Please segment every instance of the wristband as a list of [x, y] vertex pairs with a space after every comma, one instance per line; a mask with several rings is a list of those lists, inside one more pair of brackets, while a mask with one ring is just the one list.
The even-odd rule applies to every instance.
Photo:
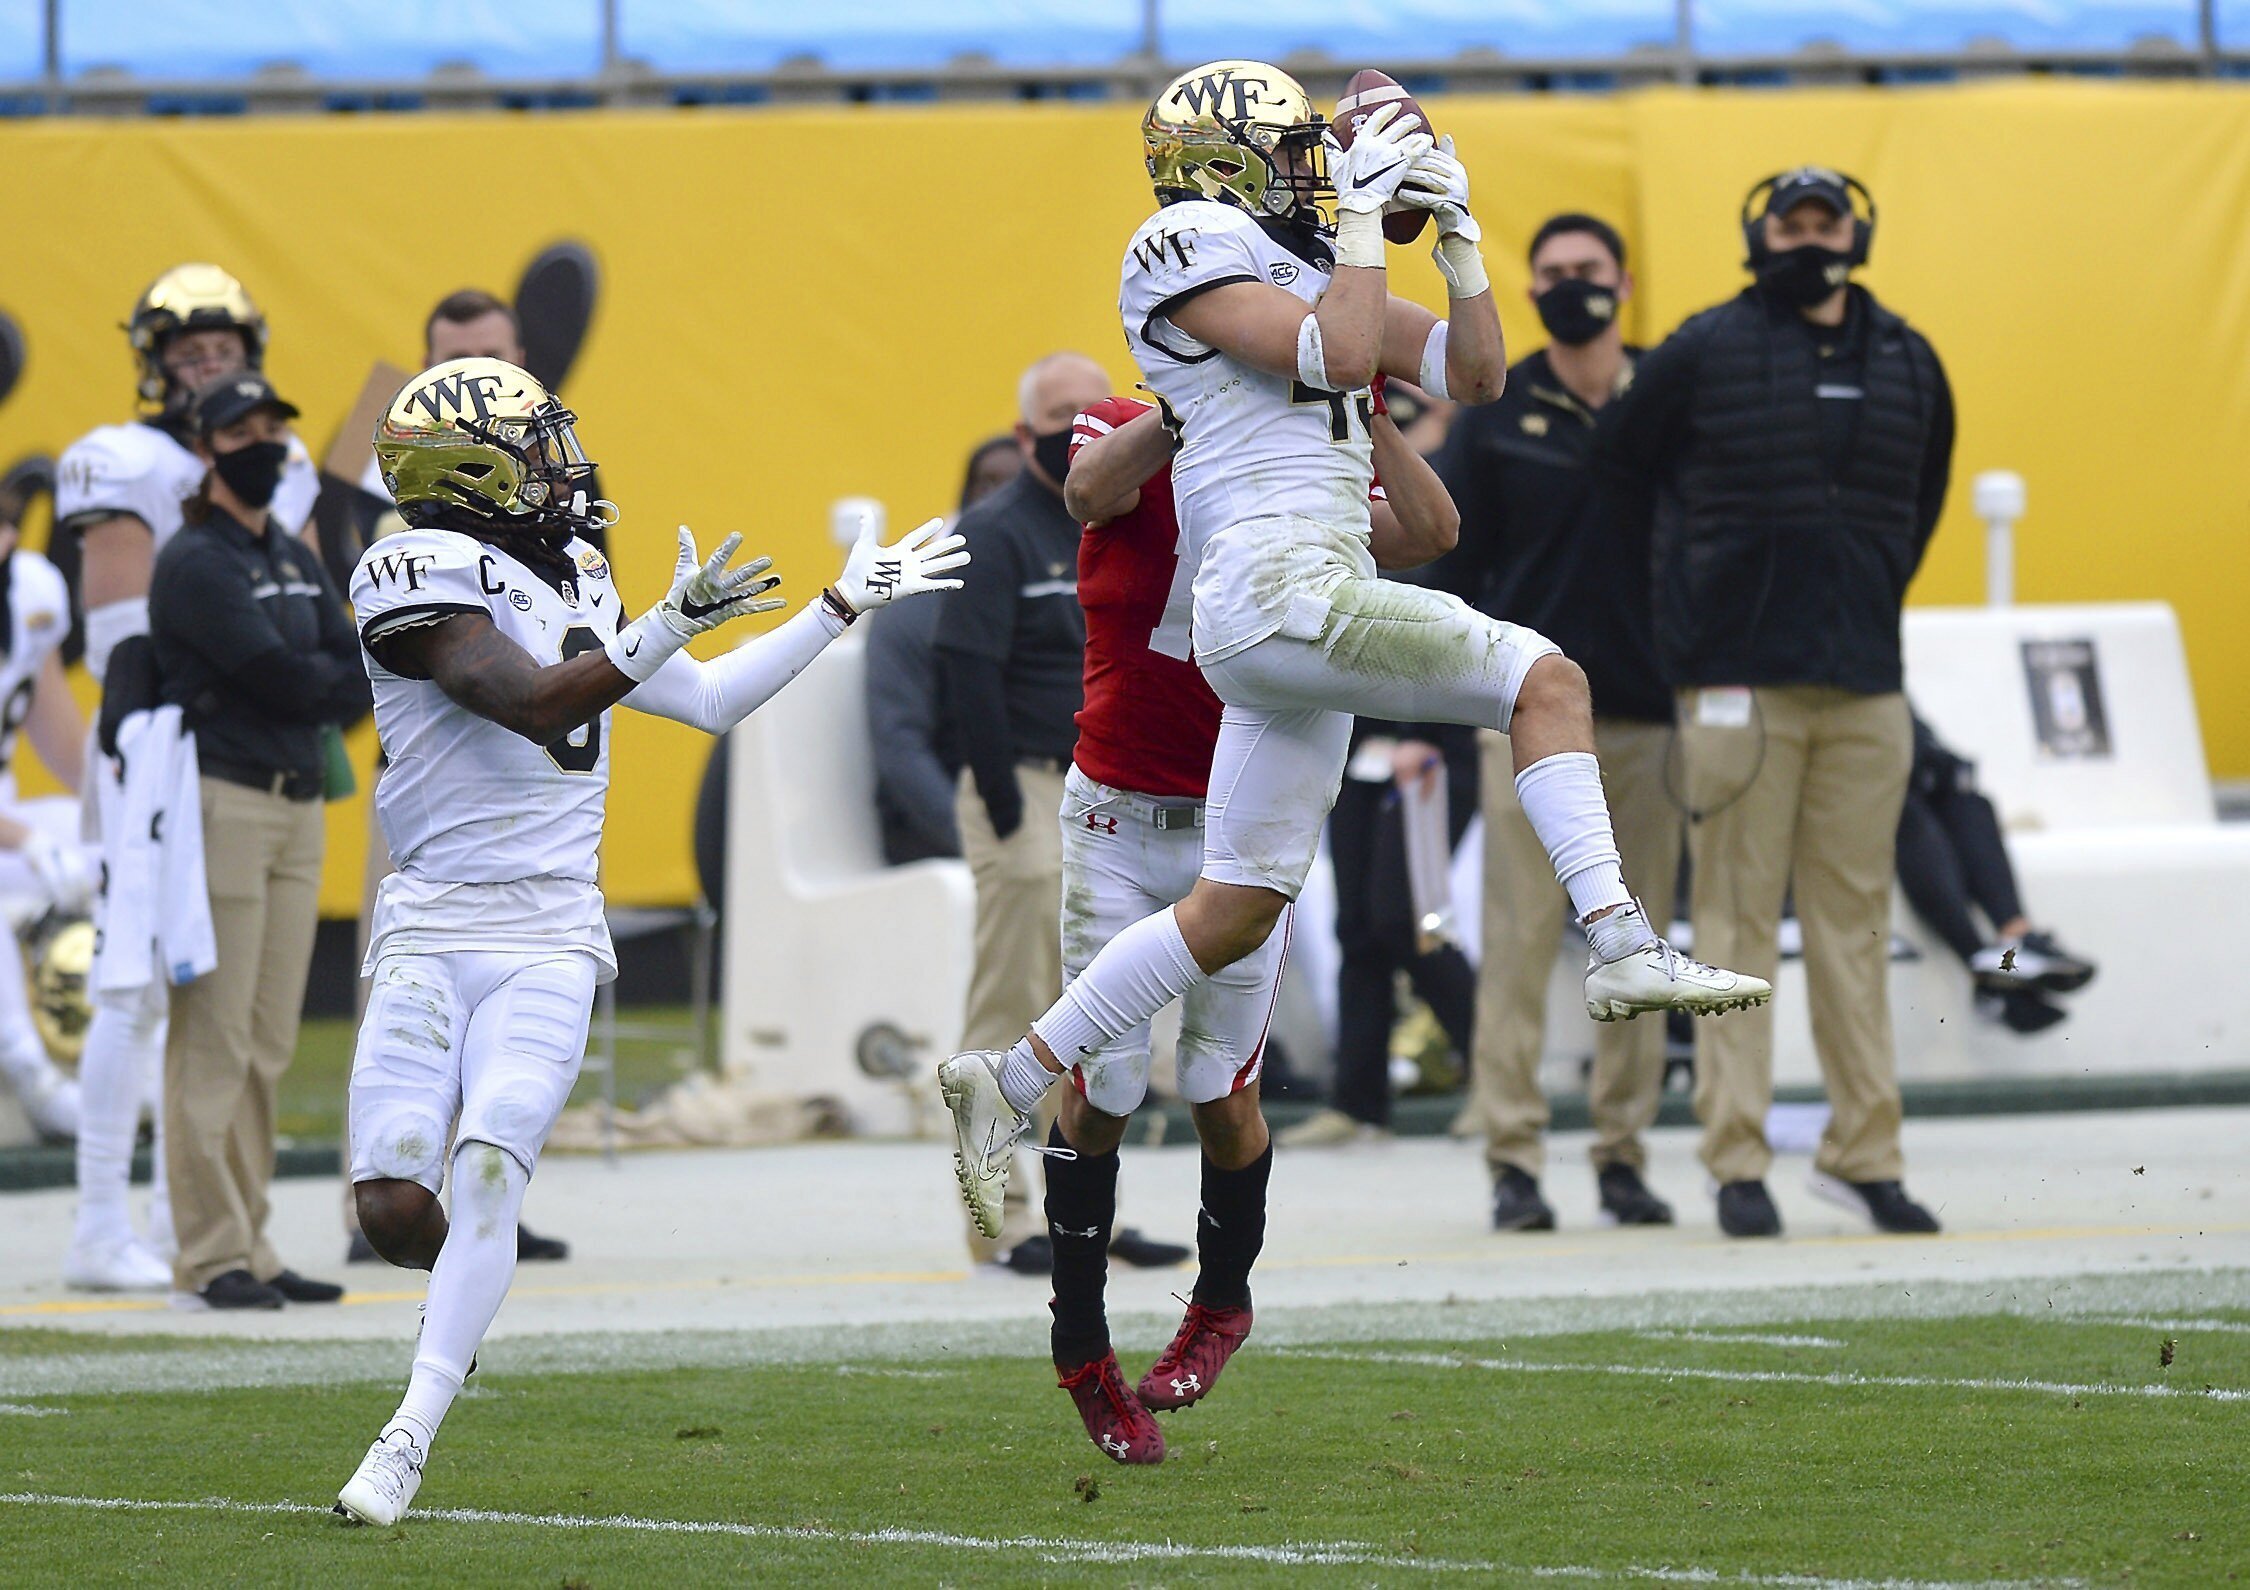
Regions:
[[1334, 243], [1335, 260], [1339, 266], [1380, 269], [1385, 267], [1384, 239], [1382, 231], [1382, 217], [1379, 210], [1344, 210], [1339, 214]]
[[1475, 241], [1457, 233], [1440, 235], [1434, 253], [1435, 264], [1447, 282], [1449, 295], [1453, 299], [1473, 298], [1490, 290], [1489, 276]]
[[1326, 368], [1323, 338], [1316, 312], [1308, 312], [1301, 322], [1297, 340], [1297, 375], [1303, 384], [1324, 391], [1335, 390]]
[[832, 585], [822, 591], [820, 601], [827, 614], [836, 620], [839, 626], [846, 627], [855, 622], [860, 613], [844, 600]]
[[685, 644], [684, 639], [652, 614], [645, 614], [611, 636], [604, 646], [605, 655], [616, 669], [637, 684], [645, 682]]
[[1441, 399], [1451, 399], [1446, 378], [1447, 354], [1449, 344], [1449, 322], [1440, 319], [1434, 325], [1425, 343], [1419, 368], [1418, 385], [1430, 396]]

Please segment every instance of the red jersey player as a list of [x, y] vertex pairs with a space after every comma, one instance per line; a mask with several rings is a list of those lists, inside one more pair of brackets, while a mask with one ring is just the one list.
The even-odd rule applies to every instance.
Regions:
[[[1189, 574], [1181, 561], [1169, 470], [1174, 441], [1148, 403], [1113, 397], [1076, 417], [1065, 501], [1083, 522], [1078, 589], [1086, 618], [1084, 705], [1061, 813], [1063, 855], [1062, 960], [1067, 982], [1122, 928], [1187, 896], [1203, 864], [1204, 801], [1223, 708], [1191, 659]], [[1201, 1399], [1252, 1326], [1248, 1273], [1262, 1244], [1271, 1149], [1257, 1085], [1291, 923], [1287, 915], [1262, 948], [1201, 983], [1184, 1000], [1177, 1063], [1179, 1090], [1191, 1107], [1203, 1149], [1198, 1278], [1180, 1331], [1135, 1389], [1126, 1387], [1109, 1340], [1103, 1298], [1122, 1128], [1146, 1093], [1151, 1052], [1147, 1023], [1075, 1063], [1051, 1144], [1046, 1179], [1046, 1211], [1054, 1246], [1053, 1352], [1060, 1384], [1073, 1395], [1090, 1436], [1119, 1463], [1161, 1461], [1165, 1441], [1149, 1410], [1183, 1408]], [[1375, 490], [1373, 552], [1389, 569], [1422, 564], [1452, 545], [1458, 517], [1443, 487], [1385, 416], [1372, 427], [1378, 474], [1394, 485]]]

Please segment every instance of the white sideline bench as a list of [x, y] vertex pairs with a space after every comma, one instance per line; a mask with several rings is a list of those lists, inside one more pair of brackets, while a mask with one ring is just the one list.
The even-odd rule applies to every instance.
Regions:
[[[975, 894], [965, 862], [939, 859], [890, 868], [882, 860], [864, 707], [864, 636], [853, 631], [836, 642], [795, 681], [738, 728], [731, 738], [721, 1067], [754, 1087], [794, 1096], [826, 1095], [844, 1104], [856, 1133], [923, 1135], [941, 1116], [933, 1069], [959, 1035], [971, 962]], [[870, 1074], [862, 1054], [904, 1075]]]

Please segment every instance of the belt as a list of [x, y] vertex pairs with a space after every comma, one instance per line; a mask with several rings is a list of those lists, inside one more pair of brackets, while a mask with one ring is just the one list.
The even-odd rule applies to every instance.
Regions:
[[325, 795], [325, 779], [323, 775], [275, 769], [208, 759], [199, 762], [199, 773], [204, 776], [298, 802], [318, 801]]
[[1205, 827], [1205, 806], [1203, 802], [1190, 800], [1164, 800], [1123, 791], [1103, 804], [1111, 806], [1122, 806], [1125, 811], [1159, 831], [1170, 831]]

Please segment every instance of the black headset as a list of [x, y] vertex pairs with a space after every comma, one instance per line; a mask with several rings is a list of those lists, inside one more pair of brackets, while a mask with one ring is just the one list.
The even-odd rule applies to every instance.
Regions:
[[1754, 271], [1771, 255], [1763, 236], [1763, 204], [1779, 185], [1803, 173], [1813, 173], [1844, 188], [1848, 200], [1855, 195], [1864, 206], [1865, 214], [1853, 210], [1853, 240], [1848, 262], [1853, 268], [1867, 263], [1879, 214], [1870, 190], [1858, 179], [1832, 169], [1806, 166], [1776, 173], [1754, 184], [1743, 201], [1740, 218], [1747, 253], [1746, 266]]

